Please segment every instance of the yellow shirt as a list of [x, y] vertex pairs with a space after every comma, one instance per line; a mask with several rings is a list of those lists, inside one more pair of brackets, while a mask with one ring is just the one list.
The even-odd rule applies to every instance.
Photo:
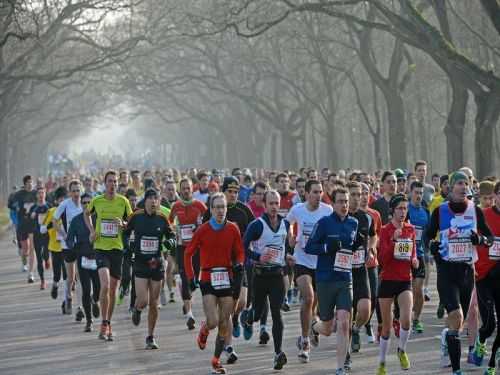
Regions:
[[430, 213], [432, 214], [433, 211], [443, 203], [445, 199], [443, 197], [441, 194], [437, 194], [439, 195], [435, 195], [428, 207]]
[[[56, 229], [52, 226], [49, 230], [48, 228], [49, 241], [48, 246], [48, 250], [54, 252], [60, 252], [62, 251], [62, 247], [60, 241], [57, 240], [57, 233]], [[48, 211], [43, 222], [43, 225], [48, 225], [52, 222], [53, 216], [57, 208], [58, 207], [53, 207], [48, 210]], [[62, 221], [60, 219], [57, 224], [62, 225]]]

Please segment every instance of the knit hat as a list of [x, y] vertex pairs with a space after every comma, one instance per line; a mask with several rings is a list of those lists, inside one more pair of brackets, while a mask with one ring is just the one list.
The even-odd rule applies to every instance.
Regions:
[[240, 189], [239, 182], [237, 178], [233, 176], [229, 176], [224, 178], [222, 188], [222, 192], [225, 192], [227, 189], [232, 188], [238, 190]]
[[454, 184], [461, 180], [467, 181], [468, 182], [469, 180], [467, 176], [464, 172], [459, 171], [455, 171], [457, 172], [454, 172], [450, 175], [449, 180], [450, 187], [453, 187]]

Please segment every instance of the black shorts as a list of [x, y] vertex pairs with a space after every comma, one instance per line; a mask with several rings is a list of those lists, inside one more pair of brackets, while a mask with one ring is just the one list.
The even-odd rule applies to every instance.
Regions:
[[316, 276], [315, 278], [316, 271], [307, 267], [302, 265], [296, 264], [294, 273], [295, 272], [294, 276], [296, 281], [299, 277], [306, 275], [311, 277], [313, 290], [316, 291]]
[[157, 267], [151, 268], [150, 265], [143, 261], [136, 260], [133, 267], [135, 277], [146, 279], [150, 279], [153, 281], [163, 281], [165, 274], [165, 262], [160, 257], [160, 261]]
[[353, 306], [356, 306], [359, 300], [364, 299], [371, 299], [371, 295], [368, 274], [366, 267], [359, 268], [352, 268], [353, 288]]
[[17, 241], [19, 242], [28, 240], [29, 236], [29, 233], [27, 232], [18, 230], [16, 233]]
[[121, 279], [122, 264], [123, 252], [122, 250], [105, 250], [95, 249], [96, 257], [97, 269], [104, 268], [108, 268], [111, 276], [116, 279]]
[[443, 305], [448, 313], [458, 309], [461, 307], [465, 319], [467, 315], [474, 286], [474, 274], [473, 269], [469, 264], [463, 263], [454, 263], [440, 260], [437, 264], [437, 287], [441, 304]]
[[378, 298], [396, 298], [402, 293], [406, 291], [412, 291], [412, 285], [411, 281], [403, 281], [385, 280], [381, 280], [379, 288]]
[[289, 266], [291, 265], [286, 264], [283, 268], [284, 275], [287, 276], [293, 276], [294, 274], [294, 267]]
[[209, 295], [213, 295], [218, 298], [229, 297], [233, 297], [234, 299], [234, 292], [233, 288], [217, 290], [213, 288], [210, 282], [202, 281], [200, 281], [200, 288], [202, 295], [202, 296]]
[[412, 273], [413, 279], [419, 278], [424, 279], [425, 279], [426, 274], [425, 265], [425, 258], [423, 257], [418, 257], [419, 265], [420, 266], [416, 269], [412, 267]]
[[76, 261], [78, 256], [75, 249], [63, 249], [63, 253], [64, 261], [67, 263], [72, 263]]

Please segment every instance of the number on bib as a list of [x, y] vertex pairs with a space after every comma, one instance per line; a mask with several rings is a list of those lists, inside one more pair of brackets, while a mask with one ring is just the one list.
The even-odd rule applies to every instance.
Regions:
[[225, 268], [213, 268], [210, 274], [212, 287], [216, 290], [222, 290], [231, 288], [229, 273], [227, 269]]
[[360, 268], [364, 266], [365, 264], [365, 256], [366, 252], [364, 248], [363, 247], [359, 247], [354, 253], [353, 256], [352, 264], [353, 268]]
[[352, 263], [353, 255], [351, 251], [346, 249], [342, 249], [338, 251], [337, 250], [335, 258], [334, 269], [335, 271], [344, 272], [351, 272], [352, 268]]
[[149, 254], [158, 252], [159, 247], [159, 240], [156, 238], [146, 238], [142, 237], [140, 243], [140, 247], [141, 253]]
[[500, 237], [495, 237], [493, 245], [489, 248], [489, 259], [492, 260], [496, 260], [494, 261], [500, 260]]
[[448, 240], [448, 256], [450, 262], [470, 262], [472, 259], [473, 247], [471, 242], [469, 238], [454, 238]]
[[102, 220], [101, 223], [100, 229], [101, 229], [100, 233], [102, 237], [109, 237], [116, 238], [118, 235], [118, 231], [119, 231], [118, 227], [118, 223], [113, 220]]
[[399, 239], [395, 242], [394, 247], [394, 258], [398, 260], [406, 261], [410, 261], [412, 253], [413, 249], [413, 241], [410, 239]]

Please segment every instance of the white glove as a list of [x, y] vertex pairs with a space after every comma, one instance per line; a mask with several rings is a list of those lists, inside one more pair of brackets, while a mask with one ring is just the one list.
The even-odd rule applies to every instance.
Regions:
[[42, 234], [46, 234], [48, 232], [47, 227], [46, 225], [41, 225], [40, 228], [40, 233]]

